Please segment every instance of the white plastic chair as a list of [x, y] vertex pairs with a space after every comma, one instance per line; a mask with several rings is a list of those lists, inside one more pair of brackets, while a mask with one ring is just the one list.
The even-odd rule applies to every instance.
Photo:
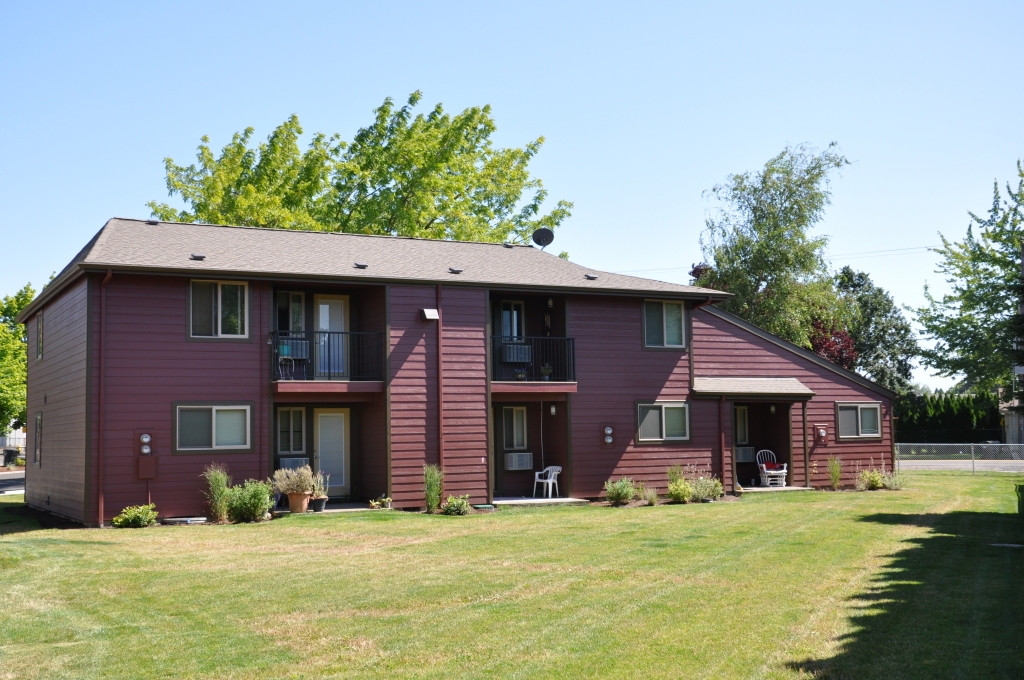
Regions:
[[[557, 478], [562, 470], [561, 466], [548, 466], [542, 471], [535, 473], [535, 479], [533, 492], [533, 496], [536, 497], [537, 484], [545, 485], [543, 489], [544, 497], [550, 498], [559, 496]], [[554, 491], [554, 496], [552, 496], [552, 487]]]
[[776, 455], [770, 450], [765, 449], [756, 452], [756, 460], [761, 479], [762, 485], [770, 487], [784, 487], [786, 484], [787, 468], [787, 464], [783, 463], [779, 469], [767, 469], [766, 463], [776, 464]]

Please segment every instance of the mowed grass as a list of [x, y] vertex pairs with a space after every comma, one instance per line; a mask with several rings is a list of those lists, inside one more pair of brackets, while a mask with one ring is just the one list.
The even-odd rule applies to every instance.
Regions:
[[[1024, 542], [1020, 495], [1024, 477], [918, 472], [901, 492], [749, 494], [738, 502], [625, 509], [594, 507], [503, 511], [458, 518], [391, 512], [310, 515], [245, 526], [160, 527], [143, 530], [45, 530], [0, 510], [0, 678], [272, 678], [679, 677], [1018, 678], [1024, 676], [1024, 549], [989, 545]], [[21, 496], [5, 496], [0, 508], [21, 502]]]

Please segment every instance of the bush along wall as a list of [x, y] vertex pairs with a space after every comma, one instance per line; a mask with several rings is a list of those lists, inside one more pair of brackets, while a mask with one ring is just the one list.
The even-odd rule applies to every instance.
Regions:
[[898, 396], [894, 405], [894, 414], [898, 419], [896, 426], [896, 441], [903, 443], [976, 443], [1001, 439], [1001, 420], [998, 396], [994, 393], [977, 394], [946, 394], [926, 395], [907, 394]]

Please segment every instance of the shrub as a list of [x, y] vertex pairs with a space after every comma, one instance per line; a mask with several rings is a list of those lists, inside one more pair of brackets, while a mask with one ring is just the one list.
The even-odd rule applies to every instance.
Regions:
[[449, 495], [447, 499], [441, 507], [442, 514], [449, 515], [467, 515], [470, 508], [469, 499], [470, 495], [454, 496]]
[[644, 486], [638, 495], [643, 500], [650, 506], [656, 506], [658, 502], [659, 496], [658, 491], [656, 487], [648, 487]]
[[877, 469], [870, 468], [861, 471], [857, 478], [856, 487], [858, 491], [871, 490], [877, 490], [883, 488], [883, 472]]
[[431, 513], [435, 512], [440, 506], [443, 486], [443, 473], [437, 465], [432, 465], [428, 464], [423, 467], [424, 489], [427, 511]]
[[692, 497], [694, 501], [714, 500], [724, 495], [724, 489], [720, 480], [714, 477], [706, 476], [699, 476], [691, 483], [692, 489]]
[[208, 489], [204, 494], [207, 498], [211, 521], [218, 523], [224, 523], [228, 521], [228, 497], [232, 479], [228, 476], [226, 467], [222, 464], [212, 464], [207, 466], [201, 476], [207, 481]]
[[25, 467], [26, 463], [26, 459], [23, 457], [19, 457], [15, 459], [15, 465], [19, 467]]
[[841, 485], [841, 481], [843, 462], [837, 457], [830, 457], [827, 462], [828, 472], [831, 485], [834, 490], [838, 490]]
[[615, 481], [607, 480], [604, 486], [606, 493], [607, 499], [611, 504], [616, 506], [625, 504], [631, 501], [636, 495], [636, 488], [631, 478], [625, 477]]
[[274, 472], [273, 479], [273, 483], [275, 490], [282, 494], [301, 493], [312, 493], [314, 485], [312, 469], [307, 465], [294, 469], [279, 469]]
[[121, 513], [112, 519], [112, 525], [117, 528], [143, 528], [156, 523], [158, 514], [153, 503], [148, 505], [130, 506], [123, 509]]
[[273, 489], [271, 483], [249, 479], [242, 485], [231, 487], [228, 491], [226, 500], [227, 514], [231, 522], [257, 522], [263, 520], [275, 502], [272, 497]]
[[330, 474], [322, 471], [319, 471], [313, 475], [313, 482], [312, 497], [320, 499], [321, 498], [328, 498], [329, 482]]
[[895, 472], [888, 473], [882, 472], [882, 483], [885, 488], [891, 490], [901, 490], [905, 484], [905, 479], [903, 473]]
[[678, 464], [674, 464], [667, 469], [667, 477], [670, 484], [684, 479], [684, 472], [682, 466]]
[[687, 480], [680, 478], [669, 483], [667, 495], [672, 502], [679, 503], [686, 503], [690, 501], [693, 495], [693, 489]]

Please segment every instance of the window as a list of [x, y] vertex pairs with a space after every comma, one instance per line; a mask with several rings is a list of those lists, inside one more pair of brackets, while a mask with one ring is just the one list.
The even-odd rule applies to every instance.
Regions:
[[215, 449], [249, 449], [249, 424], [250, 406], [177, 406], [177, 449], [181, 450], [192, 449], [196, 450]]
[[735, 444], [740, 445], [749, 445], [748, 407], [745, 406], [736, 406]]
[[277, 292], [277, 331], [300, 333], [304, 330], [304, 297], [302, 293], [286, 292]]
[[280, 454], [304, 453], [304, 408], [282, 408], [278, 411], [279, 427], [279, 437], [278, 446]]
[[688, 405], [684, 402], [655, 402], [651, 403], [638, 404], [638, 441], [655, 441], [688, 440]]
[[685, 316], [683, 302], [655, 301], [647, 300], [644, 304], [644, 325], [645, 345], [649, 347], [685, 347], [685, 341], [684, 320]]
[[247, 337], [247, 284], [231, 282], [191, 281], [191, 337], [231, 337], [240, 338]]
[[524, 303], [517, 301], [502, 301], [501, 306], [501, 315], [502, 337], [525, 337]]
[[503, 410], [503, 422], [504, 450], [521, 450], [527, 448], [526, 407], [505, 407]]
[[864, 404], [837, 404], [838, 435], [840, 439], [855, 438], [881, 438], [880, 403], [866, 403]]
[[42, 448], [42, 440], [43, 416], [42, 412], [37, 412], [35, 418], [34, 445], [34, 456], [33, 461], [36, 466], [41, 466]]
[[40, 361], [43, 357], [43, 313], [41, 310], [36, 316], [36, 359]]

